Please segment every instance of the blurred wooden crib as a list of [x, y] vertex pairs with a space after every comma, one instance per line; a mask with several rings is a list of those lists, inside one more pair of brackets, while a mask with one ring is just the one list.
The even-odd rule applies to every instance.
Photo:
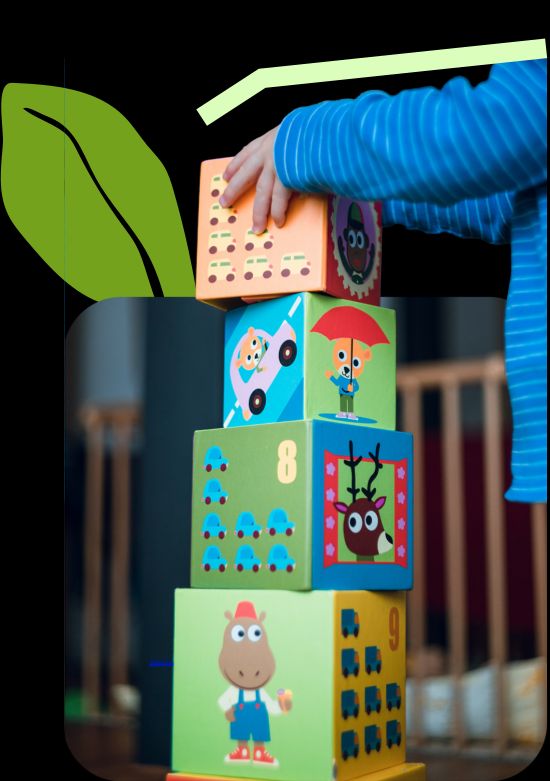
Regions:
[[[399, 428], [413, 433], [415, 444], [415, 580], [408, 606], [409, 677], [407, 690], [408, 736], [410, 745], [506, 755], [517, 753], [536, 754], [546, 734], [546, 608], [547, 574], [546, 551], [546, 505], [511, 505], [505, 502], [510, 426], [503, 356], [495, 355], [481, 360], [409, 365], [398, 370]], [[532, 638], [532, 657], [510, 660], [509, 594], [516, 586], [510, 583], [510, 561], [522, 594], [520, 608], [529, 618], [528, 625]], [[486, 659], [470, 670], [469, 636], [472, 608], [486, 619]], [[478, 387], [481, 423], [476, 433], [466, 432], [461, 419], [461, 393], [468, 387]], [[428, 636], [428, 618], [434, 604], [446, 626], [445, 647], [433, 652]], [[422, 404], [427, 393], [437, 397], [440, 408], [438, 431], [426, 432]], [[520, 535], [517, 543], [509, 538], [513, 529]], [[440, 569], [440, 583], [431, 576]]]

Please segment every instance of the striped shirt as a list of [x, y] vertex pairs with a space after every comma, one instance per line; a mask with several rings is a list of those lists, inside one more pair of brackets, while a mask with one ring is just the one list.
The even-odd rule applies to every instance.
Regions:
[[329, 101], [295, 110], [283, 120], [276, 138], [274, 152], [277, 175], [288, 188], [310, 192], [329, 192], [359, 199], [383, 201], [383, 225], [397, 224], [431, 233], [446, 232], [466, 238], [480, 238], [492, 243], [511, 243], [512, 271], [505, 316], [505, 356], [513, 419], [512, 484], [505, 496], [511, 501], [546, 502], [546, 257], [546, 177], [546, 59], [493, 65], [488, 80], [474, 87], [463, 77], [452, 78], [441, 90], [430, 87], [403, 91], [393, 97], [381, 91], [369, 91], [352, 100]]

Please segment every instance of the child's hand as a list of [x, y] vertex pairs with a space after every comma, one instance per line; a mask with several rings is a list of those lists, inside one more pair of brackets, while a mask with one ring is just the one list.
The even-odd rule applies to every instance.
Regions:
[[230, 722], [234, 722], [235, 720], [235, 706], [233, 706], [226, 711], [225, 712], [225, 718]]
[[347, 388], [348, 392], [352, 392], [353, 390], [353, 385], [354, 384], [350, 383]]
[[253, 231], [258, 234], [266, 229], [269, 213], [278, 227], [283, 227], [292, 191], [284, 186], [278, 177], [275, 170], [273, 149], [278, 126], [264, 135], [254, 140], [242, 149], [230, 162], [222, 176], [229, 183], [219, 201], [222, 207], [232, 206], [250, 187], [256, 184], [256, 193], [253, 209]]

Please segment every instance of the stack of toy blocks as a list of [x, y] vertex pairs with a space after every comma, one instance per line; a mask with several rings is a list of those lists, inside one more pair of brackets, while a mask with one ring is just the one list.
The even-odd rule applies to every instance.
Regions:
[[381, 234], [379, 205], [335, 197], [300, 196], [293, 201], [283, 230], [271, 226], [260, 237], [251, 232], [253, 192], [229, 210], [219, 205], [226, 159], [202, 163], [196, 297], [231, 310], [226, 314], [223, 428], [195, 433], [193, 467], [191, 589], [176, 590], [172, 779], [275, 779], [283, 781], [424, 780], [425, 766], [405, 763], [405, 590], [412, 588], [413, 520], [413, 460], [411, 435], [395, 431], [395, 313], [379, 306]]

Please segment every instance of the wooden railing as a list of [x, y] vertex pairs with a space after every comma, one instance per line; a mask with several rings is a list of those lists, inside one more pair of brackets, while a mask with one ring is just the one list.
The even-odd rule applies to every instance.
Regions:
[[[449, 663], [453, 684], [453, 748], [463, 749], [468, 741], [465, 731], [461, 681], [467, 669], [467, 644], [468, 636], [467, 591], [468, 563], [466, 555], [464, 505], [466, 487], [463, 476], [460, 389], [469, 385], [481, 385], [483, 396], [484, 519], [486, 531], [486, 571], [488, 602], [489, 661], [497, 671], [496, 696], [496, 726], [493, 745], [495, 751], [502, 755], [509, 746], [509, 726], [507, 720], [507, 694], [504, 670], [508, 657], [505, 501], [503, 497], [505, 490], [502, 465], [503, 425], [502, 387], [506, 381], [502, 355], [493, 355], [487, 359], [412, 365], [400, 368], [397, 375], [397, 386], [402, 412], [399, 428], [414, 435], [414, 521], [415, 527], [414, 550], [415, 559], [414, 586], [408, 597], [409, 651], [418, 657], [426, 647], [427, 602], [426, 499], [424, 495], [424, 429], [422, 408], [423, 394], [427, 391], [439, 391], [442, 400], [443, 512], [448, 629]], [[525, 572], [532, 568], [537, 655], [547, 660], [547, 616], [546, 505], [532, 504], [531, 509], [532, 537], [532, 561], [525, 562]], [[412, 681], [414, 692], [412, 719], [407, 728], [408, 734], [418, 745], [425, 742], [422, 717], [423, 701], [422, 671]], [[546, 718], [546, 686], [540, 716], [542, 723]]]
[[[83, 606], [82, 684], [87, 715], [94, 716], [101, 711], [101, 682], [102, 638], [104, 634], [102, 615], [103, 541], [106, 534], [111, 534], [110, 574], [108, 592], [108, 615], [110, 644], [108, 658], [108, 684], [111, 697], [115, 686], [128, 684], [129, 634], [129, 569], [131, 536], [130, 471], [132, 438], [140, 422], [140, 410], [134, 406], [99, 407], [89, 405], [80, 410], [80, 420], [85, 431], [86, 457], [84, 528], [84, 583]], [[110, 484], [111, 504], [110, 513], [105, 507], [105, 471], [107, 448], [111, 455], [111, 469]], [[116, 703], [110, 698], [107, 710], [116, 715]]]

